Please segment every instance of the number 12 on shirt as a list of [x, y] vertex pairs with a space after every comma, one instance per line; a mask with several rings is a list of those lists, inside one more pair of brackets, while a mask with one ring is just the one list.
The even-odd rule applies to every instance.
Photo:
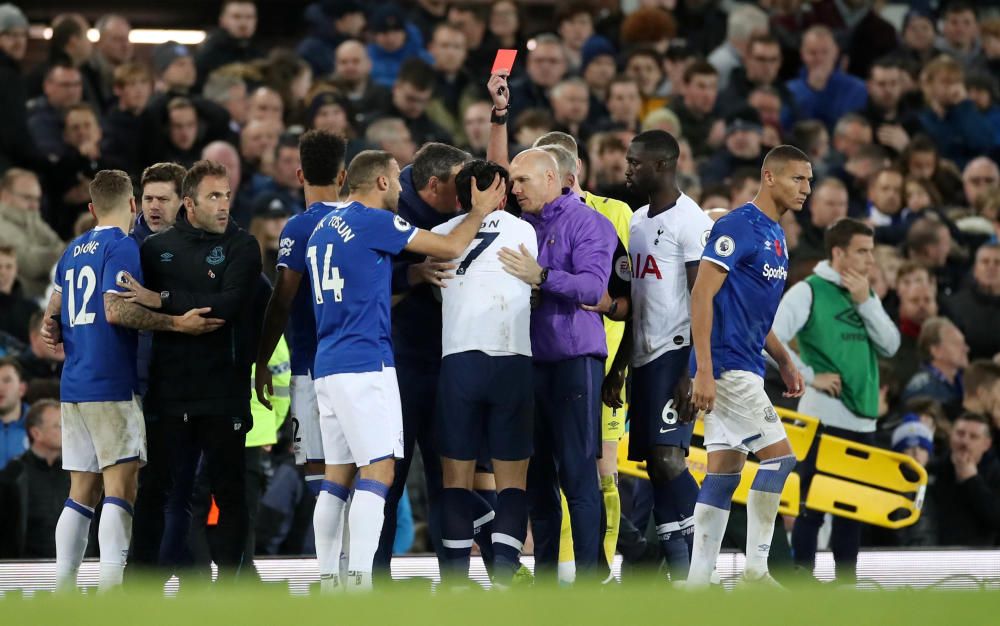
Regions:
[[339, 267], [330, 267], [333, 250], [333, 244], [327, 244], [324, 251], [322, 272], [319, 267], [317, 255], [317, 246], [308, 247], [306, 255], [309, 260], [313, 285], [313, 291], [316, 304], [324, 304], [323, 292], [333, 291], [335, 302], [341, 302], [343, 298], [344, 281], [341, 277]]

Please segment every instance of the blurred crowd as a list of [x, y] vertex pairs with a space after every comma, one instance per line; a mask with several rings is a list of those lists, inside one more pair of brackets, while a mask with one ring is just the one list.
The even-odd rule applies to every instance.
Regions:
[[[218, 24], [197, 48], [173, 42], [141, 47], [131, 44], [129, 15], [105, 14], [92, 22], [76, 12], [54, 16], [41, 63], [25, 66], [30, 22], [19, 6], [0, 4], [0, 356], [0, 557], [53, 557], [53, 531], [69, 484], [61, 468], [58, 393], [62, 356], [48, 352], [39, 335], [52, 270], [69, 240], [93, 226], [87, 186], [99, 169], [121, 168], [139, 182], [147, 166], [170, 161], [187, 168], [206, 157], [226, 165], [234, 192], [232, 217], [256, 237], [272, 278], [283, 224], [305, 208], [298, 171], [298, 135], [316, 127], [347, 138], [349, 157], [368, 147], [389, 151], [403, 167], [426, 142], [443, 142], [485, 157], [493, 107], [485, 86], [497, 48], [519, 50], [510, 81], [509, 137], [512, 156], [550, 130], [566, 131], [579, 141], [583, 189], [624, 201], [634, 210], [647, 202], [625, 187], [625, 151], [632, 137], [643, 130], [663, 128], [680, 140], [681, 188], [705, 209], [739, 207], [755, 195], [764, 153], [780, 143], [791, 143], [811, 156], [815, 178], [808, 208], [783, 221], [791, 260], [789, 286], [806, 277], [825, 256], [823, 231], [847, 215], [875, 228], [875, 260], [867, 279], [901, 333], [900, 348], [881, 364], [879, 443], [912, 456], [928, 468], [931, 480], [923, 519], [903, 532], [867, 532], [866, 544], [996, 546], [1000, 541], [1000, 334], [991, 324], [1000, 314], [1000, 1], [914, 1], [905, 6], [860, 0], [649, 0], [613, 2], [560, 2], [527, 11], [514, 0], [478, 3], [323, 0], [308, 5], [290, 46], [269, 45], [257, 37], [257, 7], [250, 0], [221, 2]], [[286, 431], [264, 459], [257, 551], [275, 554], [309, 551], [307, 499], [290, 463]], [[419, 471], [409, 492], [420, 505]]]

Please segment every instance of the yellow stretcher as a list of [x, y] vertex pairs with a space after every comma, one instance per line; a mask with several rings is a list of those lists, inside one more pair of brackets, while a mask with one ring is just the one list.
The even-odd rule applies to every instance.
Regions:
[[[805, 459], [813, 445], [818, 445], [816, 461], [817, 473], [813, 479], [804, 504], [809, 508], [874, 525], [894, 529], [909, 526], [918, 520], [927, 484], [927, 472], [916, 461], [905, 455], [827, 435], [816, 436], [820, 422], [816, 418], [776, 407], [797, 460]], [[792, 473], [782, 492], [779, 513], [797, 516], [801, 505], [801, 489], [799, 475]], [[619, 443], [619, 473], [648, 480], [645, 463], [629, 461], [627, 457], [628, 434]], [[691, 446], [687, 460], [691, 472], [700, 485], [707, 470], [707, 451]], [[744, 505], [759, 464], [748, 460], [733, 500]], [[704, 436], [704, 423], [700, 418], [695, 423], [694, 434]]]

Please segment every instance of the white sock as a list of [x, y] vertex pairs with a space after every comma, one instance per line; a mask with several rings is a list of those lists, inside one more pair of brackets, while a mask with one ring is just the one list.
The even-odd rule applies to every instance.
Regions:
[[341, 581], [346, 581], [349, 562], [350, 534], [350, 526], [348, 522], [353, 500], [353, 496], [349, 496], [347, 500], [342, 518], [341, 529], [342, 529], [339, 559], [339, 572]]
[[56, 591], [62, 591], [75, 588], [78, 570], [83, 559], [88, 542], [91, 521], [94, 513], [94, 509], [80, 504], [68, 498], [58, 520], [55, 533], [56, 553]]
[[751, 489], [747, 501], [747, 532], [746, 561], [744, 576], [749, 579], [756, 579], [768, 574], [768, 558], [771, 541], [773, 537], [775, 520], [780, 503], [781, 494]]
[[575, 560], [573, 561], [559, 562], [557, 565], [557, 571], [558, 581], [563, 584], [572, 584], [575, 582], [576, 572]]
[[360, 487], [363, 481], [359, 481], [359, 486], [355, 490], [349, 517], [350, 531], [350, 545], [348, 561], [348, 591], [370, 589], [374, 557], [377, 550], [384, 521], [385, 497], [379, 494]]
[[336, 590], [339, 585], [339, 566], [341, 546], [341, 533], [345, 500], [325, 490], [320, 492], [314, 511], [314, 517], [313, 522], [317, 555], [321, 584], [321, 591], [328, 592]]
[[121, 585], [126, 564], [132, 532], [133, 511], [131, 505], [125, 500], [113, 497], [105, 497], [98, 532], [100, 556], [99, 590], [103, 592], [115, 587]]
[[719, 554], [730, 511], [699, 502], [695, 505], [694, 514], [694, 537], [693, 552], [687, 582], [687, 586], [696, 588], [709, 585]]

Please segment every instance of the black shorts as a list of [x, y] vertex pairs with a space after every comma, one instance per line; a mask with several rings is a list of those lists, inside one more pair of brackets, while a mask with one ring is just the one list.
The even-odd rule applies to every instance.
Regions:
[[523, 355], [491, 356], [479, 351], [468, 351], [443, 357], [439, 382], [435, 415], [435, 433], [439, 454], [443, 457], [459, 460], [480, 460], [487, 450], [489, 458], [507, 461], [523, 460], [531, 457], [533, 452], [533, 422], [534, 400], [533, 369], [531, 358]]
[[689, 346], [663, 354], [644, 366], [632, 369], [628, 458], [634, 461], [645, 461], [652, 447], [656, 445], [678, 447], [687, 450], [690, 445], [694, 423], [682, 424], [677, 421], [677, 415], [673, 408], [673, 394], [678, 381], [687, 368], [690, 351]]

